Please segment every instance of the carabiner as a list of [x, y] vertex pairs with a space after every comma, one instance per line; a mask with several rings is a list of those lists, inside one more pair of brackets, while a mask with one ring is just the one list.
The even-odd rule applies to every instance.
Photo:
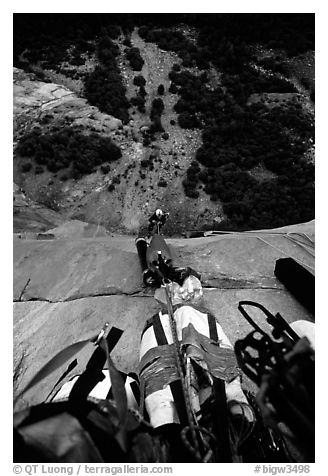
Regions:
[[99, 345], [100, 342], [104, 336], [107, 329], [110, 323], [106, 322], [96, 338], [95, 342], [94, 340], [94, 346]]

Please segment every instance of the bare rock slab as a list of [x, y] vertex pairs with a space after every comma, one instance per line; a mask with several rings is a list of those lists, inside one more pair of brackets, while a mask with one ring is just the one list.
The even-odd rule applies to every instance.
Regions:
[[[136, 252], [125, 251], [112, 245], [110, 240], [84, 239], [71, 240], [59, 239], [51, 241], [37, 241], [29, 240], [15, 241], [14, 258], [14, 300], [42, 300], [53, 302], [70, 300], [89, 296], [121, 294], [132, 294], [142, 290], [142, 279], [140, 267]], [[25, 290], [24, 289], [28, 280], [30, 280]]]
[[[38, 302], [20, 302], [14, 304], [14, 353], [16, 362], [21, 359], [21, 372], [17, 388], [17, 392], [22, 389], [37, 372], [46, 363], [60, 351], [69, 345], [88, 338], [99, 333], [105, 322], [109, 322], [109, 329], [114, 326], [125, 331], [112, 353], [113, 359], [118, 369], [129, 372], [136, 370], [139, 359], [140, 336], [146, 320], [159, 311], [159, 305], [152, 297], [139, 297], [111, 296], [109, 297], [100, 297], [84, 298], [74, 301], [58, 303]], [[40, 403], [45, 399], [57, 381], [65, 371], [70, 362], [68, 362], [28, 392], [19, 403], [20, 407], [30, 404]], [[87, 362], [95, 348], [91, 343], [77, 354], [78, 365], [74, 370], [74, 375], [83, 371]]]

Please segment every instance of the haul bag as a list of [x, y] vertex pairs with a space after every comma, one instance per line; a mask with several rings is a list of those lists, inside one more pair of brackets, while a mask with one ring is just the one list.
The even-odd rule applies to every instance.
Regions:
[[148, 267], [146, 258], [146, 254], [148, 246], [148, 244], [145, 238], [137, 238], [135, 242], [137, 249], [139, 260], [141, 265], [142, 271], [146, 270]]
[[283, 258], [276, 261], [274, 273], [277, 278], [281, 281], [292, 295], [310, 312], [314, 315], [315, 311], [315, 276], [292, 258]]
[[154, 270], [154, 266], [158, 259], [158, 252], [161, 252], [162, 257], [164, 261], [167, 265], [172, 262], [172, 258], [171, 253], [168, 246], [165, 241], [162, 235], [154, 234], [148, 247], [146, 252], [147, 264], [149, 269]]

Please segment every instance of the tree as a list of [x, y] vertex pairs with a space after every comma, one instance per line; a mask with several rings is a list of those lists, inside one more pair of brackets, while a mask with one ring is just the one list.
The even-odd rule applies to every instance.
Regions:
[[[82, 134], [77, 127], [65, 127], [57, 131], [50, 131], [43, 134], [38, 131], [34, 131], [21, 138], [15, 150], [21, 154], [25, 151], [33, 157], [36, 163], [40, 165], [46, 165], [49, 171], [55, 173], [60, 170], [65, 168], [72, 164], [72, 172], [79, 176], [92, 172], [96, 166], [106, 162], [114, 161], [120, 158], [122, 154], [120, 148], [108, 138], [103, 137], [96, 133], [93, 133], [88, 136]], [[35, 173], [43, 172], [43, 167], [36, 168]], [[26, 143], [33, 147], [26, 149]]]
[[184, 112], [178, 115], [178, 122], [180, 126], [180, 127], [190, 129], [199, 128], [201, 124], [200, 123], [200, 122], [195, 115], [187, 113], [188, 112]]
[[169, 88], [169, 92], [171, 92], [171, 93], [175, 94], [179, 91], [178, 90], [177, 86], [173, 83], [172, 82]]
[[163, 187], [163, 188], [167, 187], [167, 183], [162, 177], [157, 184], [159, 187]]
[[145, 86], [146, 82], [145, 78], [141, 75], [137, 75], [139, 76], [135, 76], [133, 80], [133, 84], [137, 86]]
[[140, 54], [140, 50], [136, 47], [132, 47], [125, 50], [126, 56], [130, 64], [131, 68], [135, 71], [141, 71], [143, 66], [144, 62]]
[[32, 164], [29, 162], [27, 162], [23, 164], [21, 168], [22, 172], [24, 173], [29, 172], [32, 168]]
[[164, 91], [165, 91], [163, 83], [162, 85], [161, 83], [158, 87], [158, 94], [160, 95], [164, 95]]

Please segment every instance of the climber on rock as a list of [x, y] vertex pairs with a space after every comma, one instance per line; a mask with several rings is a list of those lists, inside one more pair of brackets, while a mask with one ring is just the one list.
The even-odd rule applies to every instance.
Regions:
[[[163, 284], [163, 279], [173, 281], [182, 286], [185, 280], [192, 275], [200, 279], [199, 273], [189, 267], [177, 267], [173, 265], [172, 255], [170, 248], [165, 241], [164, 237], [160, 234], [160, 230], [170, 213], [164, 213], [161, 209], [157, 209], [149, 219], [148, 235], [146, 237], [141, 231], [135, 241], [141, 266], [144, 286], [159, 287]], [[159, 227], [154, 232], [155, 223]]]
[[169, 214], [168, 212], [164, 213], [161, 209], [156, 209], [156, 211], [150, 216], [149, 221], [148, 231], [148, 235], [151, 235], [153, 231], [154, 227], [158, 225], [158, 231], [165, 224], [167, 217], [168, 219]]

